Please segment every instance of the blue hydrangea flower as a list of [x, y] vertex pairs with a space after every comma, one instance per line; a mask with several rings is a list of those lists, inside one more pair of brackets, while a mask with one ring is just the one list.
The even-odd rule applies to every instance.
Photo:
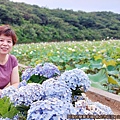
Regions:
[[43, 64], [38, 64], [35, 68], [35, 75], [38, 75], [43, 76], [47, 78], [51, 78], [55, 76], [56, 75], [60, 75], [60, 72], [58, 68], [52, 63], [44, 63], [46, 64], [41, 65]]
[[67, 120], [67, 115], [70, 114], [74, 114], [74, 115], [76, 114], [76, 110], [71, 103], [66, 101], [62, 101], [56, 98], [49, 98], [46, 100], [37, 101], [33, 103], [32, 104], [29, 110], [28, 111], [27, 120]]
[[[110, 107], [102, 104], [103, 103], [97, 102], [92, 103], [98, 108], [96, 109], [95, 109], [94, 113], [95, 111], [97, 115], [99, 113], [101, 115], [106, 115], [104, 114], [109, 115], [113, 115], [114, 114]], [[101, 113], [98, 112], [101, 110]], [[102, 113], [102, 111], [103, 111], [103, 112]]]
[[36, 75], [45, 77], [47, 80], [47, 78], [51, 78], [57, 75], [60, 75], [60, 72], [58, 68], [57, 69], [57, 65], [56, 67], [53, 63], [46, 63], [42, 64], [38, 64], [35, 68], [27, 68], [23, 73], [21, 77], [22, 80], [24, 80], [28, 81], [31, 77], [31, 76]]
[[75, 69], [66, 71], [64, 73], [63, 72], [59, 78], [60, 82], [61, 80], [66, 82], [69, 87], [74, 90], [76, 90], [76, 87], [83, 87], [83, 90], [86, 92], [90, 86], [91, 83], [86, 73], [80, 69], [76, 68]]
[[11, 96], [16, 92], [17, 92], [17, 89], [15, 87], [11, 86], [8, 87], [3, 89], [2, 92], [1, 97], [5, 97], [6, 96], [10, 97]]
[[43, 89], [41, 85], [41, 84], [34, 83], [30, 83], [25, 86], [20, 87], [11, 97], [10, 95], [10, 100], [16, 105], [14, 106], [23, 104], [27, 106], [31, 105], [31, 103], [35, 102], [33, 101], [42, 100], [40, 99], [44, 98], [44, 93], [42, 89]]
[[82, 115], [114, 115], [114, 114], [111, 109], [111, 108], [98, 102], [92, 102], [91, 100], [84, 96], [81, 96], [85, 99], [79, 100], [76, 102], [75, 101], [75, 106], [77, 109], [77, 114]]
[[45, 99], [52, 98], [57, 98], [63, 101], [69, 101], [70, 103], [71, 100], [72, 92], [70, 88], [69, 88], [65, 82], [66, 81], [59, 81], [52, 78], [48, 79], [42, 83], [43, 89], [46, 97], [45, 98]]
[[0, 120], [12, 120], [9, 118], [0, 118]]
[[22, 80], [19, 84], [18, 88], [23, 87], [21, 86], [26, 86], [27, 85], [27, 81], [26, 80]]
[[13, 119], [7, 118], [8, 117], [4, 118], [0, 118], [0, 120], [19, 120], [19, 118], [15, 116]]
[[8, 117], [4, 118], [1, 117], [0, 120], [19, 120], [18, 115], [17, 115], [12, 118], [14, 119], [6, 118]]
[[25, 69], [26, 70], [22, 73], [21, 78], [23, 80], [29, 81], [27, 80], [29, 80], [31, 76], [35, 74], [35, 69], [33, 68], [29, 68]]

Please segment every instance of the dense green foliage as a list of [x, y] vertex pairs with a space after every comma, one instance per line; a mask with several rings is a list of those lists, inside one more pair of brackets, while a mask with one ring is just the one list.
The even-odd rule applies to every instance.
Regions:
[[0, 24], [11, 24], [17, 33], [19, 39], [18, 43], [34, 42], [49, 41], [63, 41], [73, 40], [82, 41], [87, 39], [88, 40], [99, 40], [111, 38], [116, 39], [120, 39], [120, 14], [118, 14], [111, 12], [91, 12], [89, 13], [81, 11], [66, 10], [58, 9], [53, 9], [53, 10], [35, 5], [31, 5], [23, 3], [12, 2], [8, 0], [0, 0]]

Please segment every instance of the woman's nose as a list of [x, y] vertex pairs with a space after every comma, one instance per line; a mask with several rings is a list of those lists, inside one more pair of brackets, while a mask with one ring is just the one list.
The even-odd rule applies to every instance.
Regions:
[[6, 40], [4, 40], [3, 45], [7, 45], [8, 44]]

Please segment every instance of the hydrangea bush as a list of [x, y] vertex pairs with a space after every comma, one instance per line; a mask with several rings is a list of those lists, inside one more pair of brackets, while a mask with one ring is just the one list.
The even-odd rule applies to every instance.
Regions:
[[86, 92], [90, 86], [91, 83], [86, 73], [80, 69], [76, 68], [76, 69], [65, 71], [64, 74], [63, 72], [59, 78], [59, 80], [65, 81], [69, 87], [70, 88], [73, 90], [76, 90], [76, 88], [83, 88], [83, 92], [84, 90]]
[[71, 98], [72, 92], [68, 85], [64, 82], [66, 81], [59, 81], [52, 78], [50, 79], [49, 79], [43, 82], [42, 84], [44, 91], [45, 95], [45, 99], [52, 98], [57, 98], [63, 101], [66, 101], [71, 102]]
[[60, 75], [60, 72], [58, 68], [57, 69], [57, 65], [56, 67], [53, 63], [46, 63], [44, 64], [39, 64], [35, 66], [37, 67], [33, 68], [27, 68], [23, 73], [21, 77], [22, 80], [31, 81], [32, 82], [41, 83], [45, 80], [49, 78], [56, 77], [54, 76]]
[[77, 100], [76, 98], [80, 95], [82, 94], [80, 93], [86, 92], [89, 88], [91, 83], [87, 75], [83, 70], [76, 68], [75, 69], [66, 71], [63, 73], [61, 75], [58, 79], [60, 81], [65, 81], [67, 85], [72, 91], [72, 102], [74, 105]]
[[[22, 81], [21, 81], [18, 89], [12, 88], [14, 87], [9, 87], [3, 90], [1, 98], [2, 97], [6, 96], [10, 97], [11, 103], [12, 101], [17, 108], [22, 108], [23, 111], [24, 111], [25, 106], [29, 107], [29, 108], [26, 113], [26, 115], [23, 114], [26, 112], [20, 112], [21, 114], [15, 115], [19, 118], [22, 113], [22, 115], [28, 120], [71, 120], [66, 116], [70, 114], [77, 115], [97, 115], [108, 114], [112, 115], [113, 114], [112, 109], [98, 102], [92, 102], [86, 97], [84, 93], [89, 89], [90, 85], [90, 81], [86, 73], [80, 69], [75, 69], [63, 72], [62, 75], [56, 66], [50, 63], [46, 63], [44, 64], [40, 64], [38, 65], [34, 68], [30, 68], [25, 70], [22, 75]], [[35, 83], [28, 83], [29, 80], [33, 75], [38, 76], [42, 79], [42, 77], [46, 78], [41, 82]], [[53, 77], [57, 75], [56, 79]], [[7, 120], [10, 118], [3, 119], [5, 120]], [[3, 120], [2, 117], [1, 120]], [[24, 105], [23, 107], [21, 106]], [[74, 99], [73, 98], [74, 95]], [[74, 104], [73, 103], [74, 100]]]
[[41, 100], [44, 95], [42, 88], [42, 85], [40, 84], [28, 84], [25, 86], [23, 86], [18, 89], [15, 88], [11, 86], [7, 88], [5, 88], [2, 92], [1, 98], [2, 97], [6, 96], [10, 97], [10, 99], [14, 104], [15, 106], [23, 104], [27, 106], [28, 106], [33, 102], [39, 100]]
[[112, 115], [113, 113], [110, 107], [109, 107], [98, 102], [93, 102], [89, 99], [85, 96], [87, 95], [84, 95], [80, 96], [80, 99], [76, 101], [78, 102], [75, 102], [75, 106], [77, 109], [77, 114], [82, 115]]
[[67, 114], [74, 114], [75, 116], [76, 112], [76, 111], [72, 104], [69, 102], [60, 100], [56, 98], [47, 98], [49, 99], [38, 101], [37, 101], [33, 103], [28, 111], [28, 115], [27, 120], [66, 120], [67, 116]]

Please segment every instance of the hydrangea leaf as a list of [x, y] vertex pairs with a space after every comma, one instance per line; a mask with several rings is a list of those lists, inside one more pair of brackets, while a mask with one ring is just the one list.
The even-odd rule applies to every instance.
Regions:
[[18, 112], [16, 108], [13, 104], [14, 103], [11, 103], [9, 98], [7, 97], [2, 97], [4, 98], [0, 98], [0, 116], [4, 118], [6, 118], [7, 117], [12, 119]]
[[41, 84], [44, 80], [48, 79], [42, 76], [36, 75], [32, 75], [34, 76], [31, 76], [30, 80], [27, 81], [30, 83], [32, 82], [33, 83], [40, 83]]

